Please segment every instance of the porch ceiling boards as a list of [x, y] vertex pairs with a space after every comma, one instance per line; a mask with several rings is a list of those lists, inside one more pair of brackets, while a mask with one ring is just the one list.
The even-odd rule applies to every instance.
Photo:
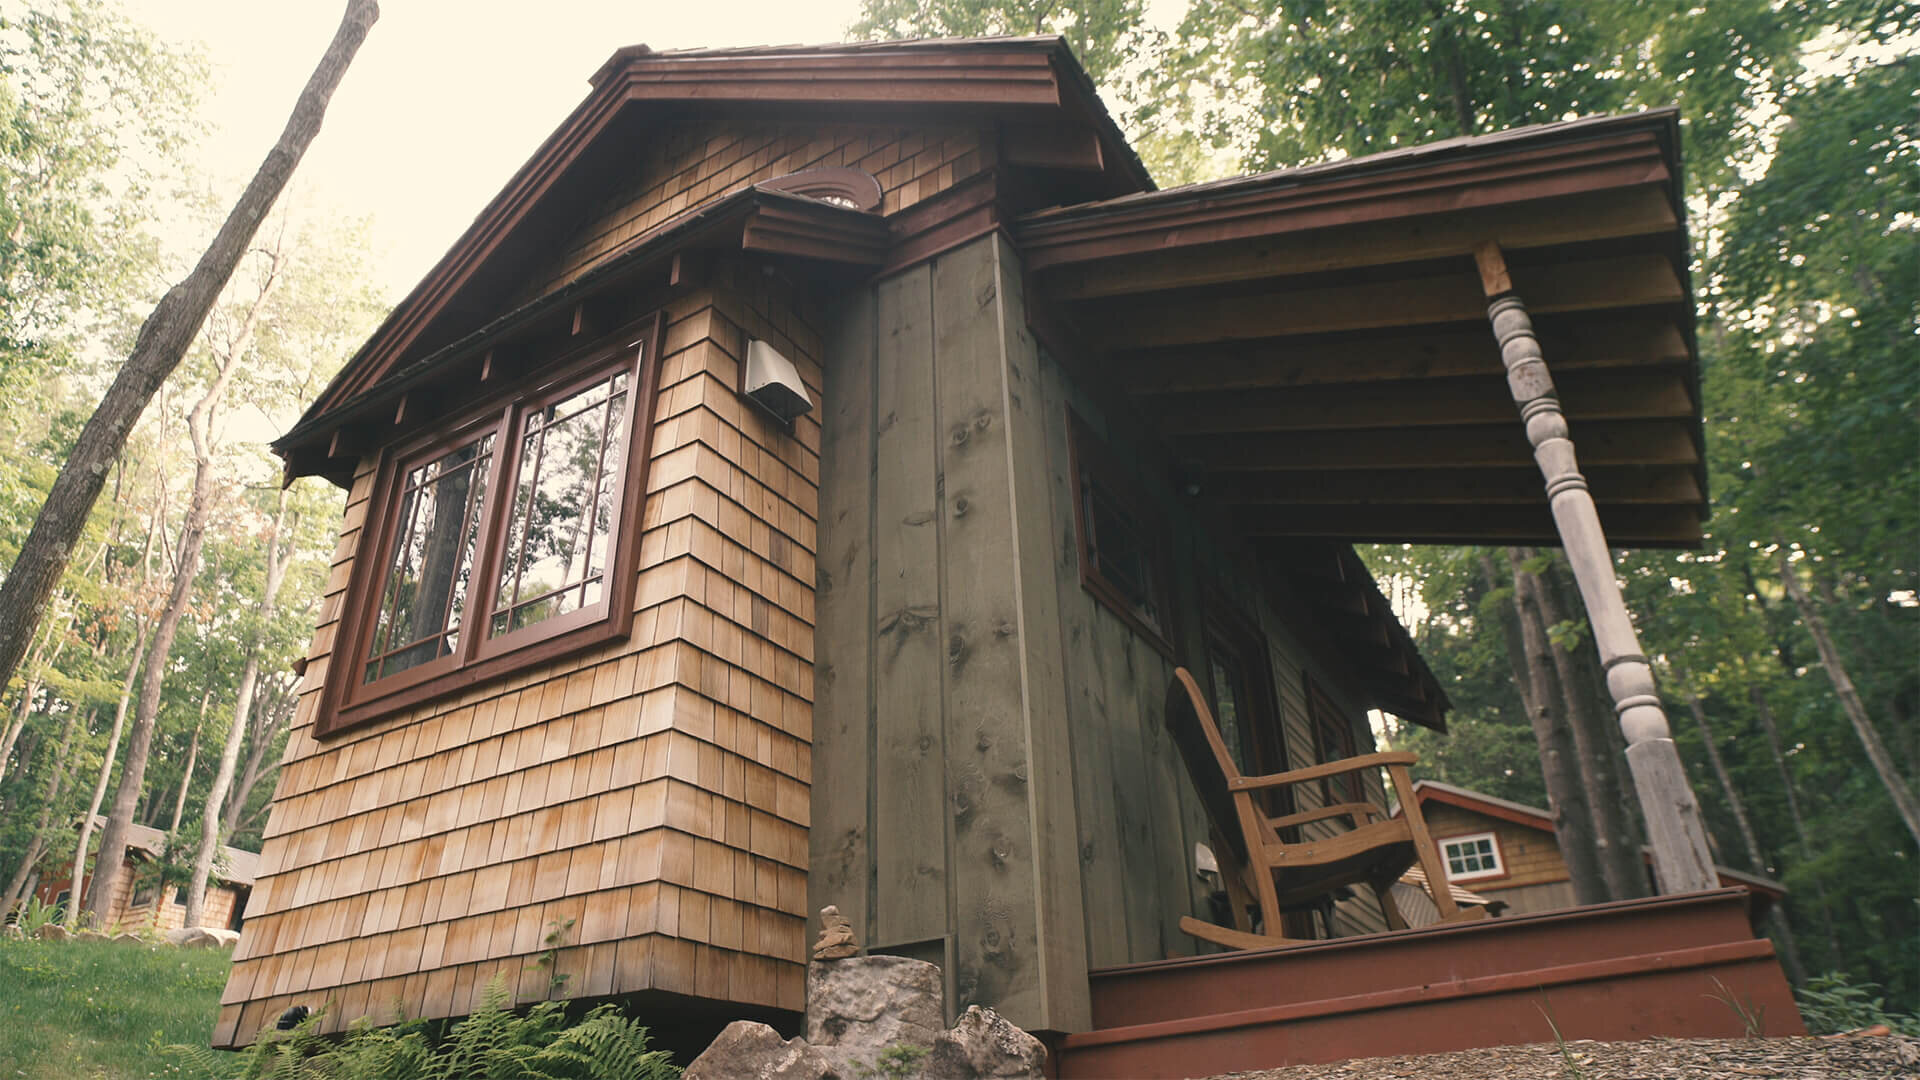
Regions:
[[1254, 538], [1320, 537], [1354, 541], [1558, 544], [1541, 479], [1507, 386], [1470, 250], [1488, 239], [1503, 247], [1517, 292], [1531, 311], [1609, 540], [1617, 546], [1691, 546], [1700, 540], [1706, 492], [1685, 225], [1680, 209], [1677, 114], [1666, 110], [1533, 127], [1362, 158], [1028, 214], [1015, 225], [1035, 292], [1045, 298], [1081, 369], [1126, 393], [1188, 471], [1186, 479]]

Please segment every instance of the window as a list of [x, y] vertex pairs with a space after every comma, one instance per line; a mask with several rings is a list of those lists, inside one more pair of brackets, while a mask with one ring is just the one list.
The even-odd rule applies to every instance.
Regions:
[[381, 464], [357, 558], [317, 733], [326, 735], [456, 688], [626, 634], [629, 624], [647, 432], [636, 424], [649, 397], [657, 319], [553, 364], [503, 399], [395, 447]]
[[1505, 876], [1506, 872], [1499, 855], [1497, 836], [1490, 832], [1447, 838], [1439, 841], [1449, 880], [1460, 881]]
[[[1321, 763], [1352, 757], [1357, 753], [1352, 719], [1319, 684], [1309, 679], [1308, 696], [1316, 752]], [[1354, 772], [1326, 778], [1322, 782], [1323, 797], [1327, 804], [1366, 801], [1362, 773]]]
[[[1213, 689], [1216, 720], [1235, 764], [1245, 776], [1283, 772], [1287, 766], [1282, 745], [1265, 636], [1222, 595], [1210, 589], [1206, 598], [1207, 663]], [[1268, 794], [1288, 795], [1284, 790]]]
[[1083, 586], [1164, 654], [1171, 655], [1171, 631], [1165, 533], [1114, 456], [1070, 412], [1069, 417], [1077, 533]]

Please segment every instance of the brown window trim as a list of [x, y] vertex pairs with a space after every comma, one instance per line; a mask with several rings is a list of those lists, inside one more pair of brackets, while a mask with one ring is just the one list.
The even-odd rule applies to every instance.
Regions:
[[[1353, 757], [1358, 753], [1353, 717], [1336, 702], [1311, 676], [1306, 676], [1306, 693], [1314, 747], [1321, 763]], [[1323, 778], [1321, 782], [1322, 797], [1325, 804], [1350, 801], [1366, 802], [1366, 787], [1362, 774], [1353, 774]], [[1336, 784], [1354, 786], [1350, 797], [1335, 798], [1333, 791]], [[1324, 736], [1334, 734], [1336, 744], [1330, 746]]]
[[[1170, 543], [1160, 516], [1154, 513], [1127, 471], [1095, 433], [1069, 407], [1067, 414], [1072, 493], [1079, 569], [1082, 586], [1162, 655], [1175, 659], [1170, 560]], [[1137, 606], [1118, 585], [1099, 572], [1097, 565], [1094, 530], [1088, 518], [1085, 483], [1090, 478], [1106, 496], [1123, 506], [1140, 524], [1139, 540], [1148, 546], [1149, 578], [1147, 586], [1159, 615], [1157, 621]]]
[[[567, 351], [531, 375], [449, 423], [384, 450], [361, 533], [315, 724], [315, 737], [325, 737], [391, 716], [399, 711], [517, 671], [626, 636], [630, 632], [655, 393], [657, 389], [662, 322], [657, 312], [584, 346]], [[517, 443], [528, 408], [581, 388], [637, 350], [639, 355], [626, 405], [627, 448], [624, 468], [620, 468], [617, 525], [601, 602], [492, 639], [476, 632], [492, 617], [493, 581], [502, 550], [501, 535], [512, 500], [501, 496], [517, 478]], [[459, 651], [363, 686], [358, 680], [379, 593], [396, 536], [397, 489], [405, 467], [489, 430], [495, 432], [494, 462], [483, 507], [484, 518], [471, 581], [482, 583], [470, 598]]]
[[[1205, 631], [1209, 660], [1228, 656], [1242, 671], [1244, 701], [1236, 702], [1247, 713], [1242, 753], [1252, 752], [1243, 772], [1248, 775], [1265, 775], [1283, 772], [1289, 768], [1281, 719], [1282, 715], [1273, 678], [1267, 637], [1255, 623], [1232, 604], [1223, 592], [1210, 588], [1205, 594]], [[1283, 789], [1267, 793], [1274, 798], [1266, 811], [1276, 816], [1294, 812], [1291, 790]], [[1216, 714], [1219, 706], [1219, 687], [1213, 687]], [[1211, 662], [1208, 669], [1210, 683], [1213, 675]]]

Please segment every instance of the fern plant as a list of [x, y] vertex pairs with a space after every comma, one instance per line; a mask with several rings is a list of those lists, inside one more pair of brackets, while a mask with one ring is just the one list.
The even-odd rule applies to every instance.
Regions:
[[666, 1052], [649, 1049], [647, 1030], [611, 1005], [601, 1005], [570, 1026], [563, 1003], [542, 1001], [523, 1015], [515, 1013], [503, 978], [497, 975], [487, 986], [478, 1011], [441, 1032], [420, 1020], [385, 1028], [357, 1021], [338, 1043], [318, 1034], [319, 1012], [290, 1031], [266, 1034], [239, 1059], [240, 1072], [230, 1072], [233, 1058], [223, 1062], [199, 1048], [171, 1047], [189, 1074], [216, 1080], [674, 1080], [681, 1074]]

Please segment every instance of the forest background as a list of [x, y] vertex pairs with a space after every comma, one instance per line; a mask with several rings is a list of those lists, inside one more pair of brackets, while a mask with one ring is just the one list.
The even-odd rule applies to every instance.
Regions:
[[[1143, 0], [866, 0], [849, 37], [1063, 33], [1165, 187], [1585, 115], [1677, 103], [1682, 112], [1713, 515], [1698, 551], [1620, 553], [1617, 564], [1723, 864], [1784, 881], [1791, 893], [1771, 929], [1795, 981], [1830, 975], [1879, 986], [1906, 1010], [1920, 997], [1920, 723], [1920, 311], [1920, 7], [1891, 0], [1599, 0], [1192, 0], [1181, 19], [1149, 18]], [[284, 427], [384, 314], [364, 221], [346, 221], [294, 194], [262, 230], [193, 350], [129, 440], [22, 670], [0, 698], [0, 908], [87, 856], [74, 824], [106, 806], [131, 771], [133, 819], [177, 837], [147, 885], [188, 884], [207, 838], [256, 850], [333, 541], [339, 493], [314, 480], [284, 490], [264, 442]], [[183, 268], [162, 237], [212, 232], [220, 201], [195, 166], [207, 66], [101, 0], [0, 1], [0, 566], [9, 566], [56, 471], [151, 304]], [[1386, 722], [1386, 738], [1421, 754], [1424, 775], [1554, 810], [1584, 900], [1644, 890], [1592, 848], [1637, 849], [1633, 799], [1619, 796], [1617, 737], [1570, 578], [1554, 551], [1426, 547], [1366, 550], [1455, 704], [1448, 737]], [[125, 737], [150, 706], [151, 744]], [[1553, 770], [1542, 763], [1572, 752], [1581, 768]]]

